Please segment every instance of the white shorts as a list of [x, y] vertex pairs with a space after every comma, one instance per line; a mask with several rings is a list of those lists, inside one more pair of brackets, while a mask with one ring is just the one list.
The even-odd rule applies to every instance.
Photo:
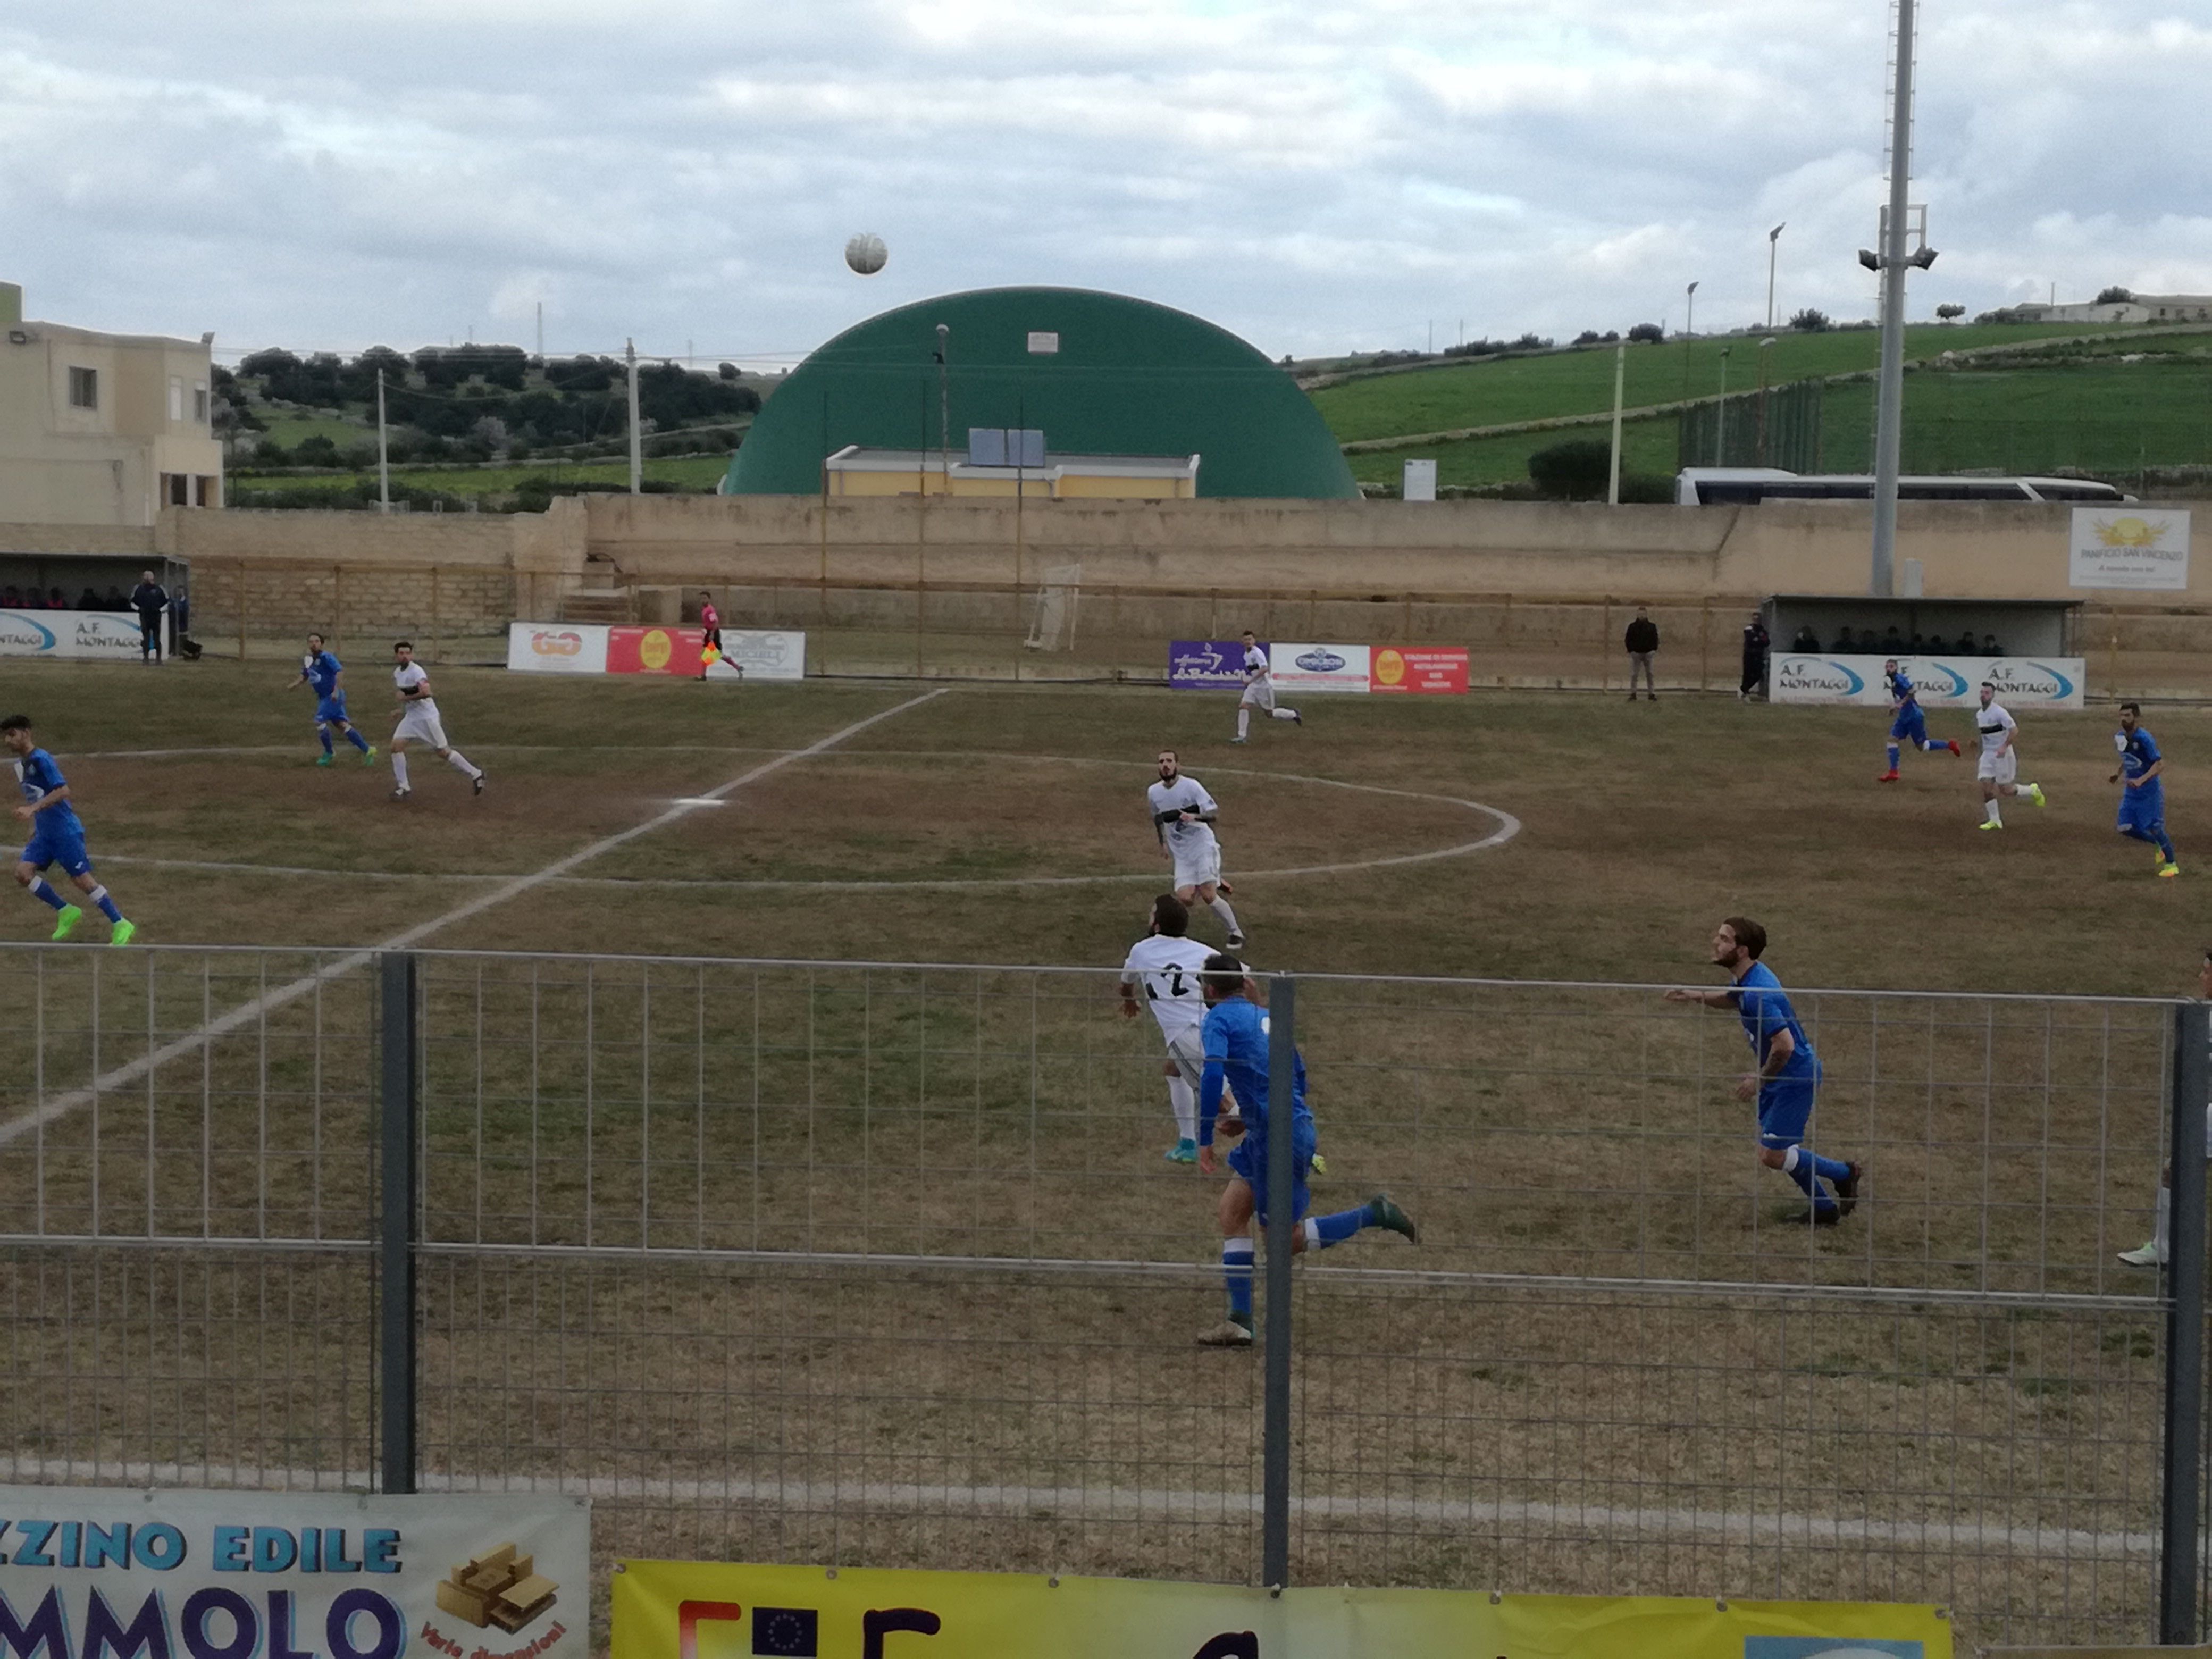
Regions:
[[[1200, 1085], [1204, 1065], [1201, 1026], [1192, 1024], [1167, 1041], [1167, 1056], [1177, 1067], [1182, 1079], [1194, 1090]], [[2208, 1106], [2208, 1119], [2212, 1121], [2212, 1106]]]
[[416, 703], [404, 708], [393, 733], [393, 740], [422, 744], [441, 750], [449, 748], [436, 708]]
[[1194, 846], [1174, 848], [1174, 884], [1178, 890], [1218, 883], [1220, 878], [1221, 856], [1218, 842], [1209, 839]]
[[1275, 696], [1271, 679], [1263, 679], [1247, 685], [1240, 700], [1240, 706], [1250, 706], [1271, 712], [1275, 708]]
[[2001, 784], [2011, 784], [2017, 779], [2018, 757], [2016, 750], [2008, 750], [2001, 754], [1987, 751], [1983, 752], [1979, 757], [1977, 775], [1978, 780], [1992, 781]]

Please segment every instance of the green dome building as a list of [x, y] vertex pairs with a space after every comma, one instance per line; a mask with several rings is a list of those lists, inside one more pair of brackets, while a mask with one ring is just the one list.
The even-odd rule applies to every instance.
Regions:
[[[1317, 410], [1285, 371], [1235, 335], [1189, 313], [1126, 296], [1077, 289], [1016, 287], [957, 293], [899, 307], [863, 321], [823, 344], [792, 372], [763, 405], [720, 487], [724, 495], [806, 495], [823, 489], [827, 458], [851, 449], [902, 455], [912, 479], [915, 457], [944, 454], [967, 461], [971, 428], [1041, 430], [1048, 458], [1198, 458], [1195, 495], [1206, 498], [1357, 499], [1358, 492], [1342, 453]], [[946, 349], [942, 376], [938, 359], [941, 325]]]

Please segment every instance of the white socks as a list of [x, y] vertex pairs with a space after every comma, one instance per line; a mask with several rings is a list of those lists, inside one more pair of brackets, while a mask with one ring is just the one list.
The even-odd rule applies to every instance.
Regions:
[[447, 757], [449, 764], [456, 769], [473, 780], [481, 774], [459, 750], [449, 750]]
[[1179, 1075], [1168, 1079], [1168, 1085], [1171, 1108], [1180, 1140], [1195, 1142], [1197, 1115], [1195, 1096], [1190, 1085]]
[[402, 789], [410, 788], [407, 760], [404, 753], [395, 750], [390, 755], [397, 787]]
[[1297, 720], [1298, 717], [1296, 710], [1285, 708], [1278, 708], [1271, 711], [1271, 718], [1279, 720]]
[[2002, 824], [2002, 817], [1998, 800], [1994, 797], [1985, 802], [1985, 823]]
[[1242, 932], [1233, 911], [1226, 900], [1218, 896], [1209, 902], [1209, 908], [1222, 921], [1230, 934], [1241, 937]]
[[1248, 737], [1250, 710], [1249, 706], [1240, 704], [1237, 714], [1237, 737], [1241, 739]]

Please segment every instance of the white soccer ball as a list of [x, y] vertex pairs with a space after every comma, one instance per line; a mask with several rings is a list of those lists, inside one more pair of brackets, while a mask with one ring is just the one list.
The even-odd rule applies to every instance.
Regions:
[[844, 256], [847, 264], [856, 275], [871, 276], [881, 270], [887, 262], [888, 252], [883, 239], [872, 232], [854, 235], [846, 244]]

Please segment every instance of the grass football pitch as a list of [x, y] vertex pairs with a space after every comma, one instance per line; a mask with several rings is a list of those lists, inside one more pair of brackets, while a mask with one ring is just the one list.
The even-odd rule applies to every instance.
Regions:
[[[434, 671], [448, 736], [492, 775], [485, 795], [418, 751], [410, 803], [392, 804], [385, 761], [315, 768], [308, 700], [270, 663], [143, 669], [43, 664], [0, 669], [0, 703], [30, 713], [70, 776], [101, 871], [149, 944], [368, 946], [440, 919], [796, 750], [823, 747], [420, 939], [539, 959], [428, 968], [425, 1225], [453, 1245], [855, 1253], [848, 1266], [446, 1255], [425, 1267], [426, 1456], [457, 1480], [562, 1473], [601, 1480], [608, 1541], [633, 1552], [1245, 1577], [1253, 1516], [1206, 1496], [1253, 1488], [1257, 1367], [1189, 1346], [1213, 1314], [1206, 1188], [1158, 1158], [1166, 1120], [1153, 1030], [1115, 1019], [1107, 981], [936, 971], [562, 965], [576, 951], [811, 961], [1117, 966], [1163, 874], [1140, 796], [1164, 744], [1213, 791], [1253, 961], [1309, 975], [1422, 975], [1422, 986], [1313, 978], [1298, 993], [1331, 1170], [1318, 1208], [1389, 1186], [1423, 1218], [1420, 1250], [1365, 1241], [1328, 1263], [1460, 1275], [1428, 1282], [1303, 1275], [1299, 1575], [1366, 1582], [1913, 1597], [1961, 1606], [1963, 1633], [2125, 1634], [2143, 1602], [2160, 1373], [2150, 1280], [2111, 1261], [2144, 1224], [2158, 1158], [2159, 1029], [2153, 1009], [1820, 995], [1816, 988], [2162, 996], [2189, 990], [2210, 917], [2194, 849], [2206, 716], [2159, 711], [2182, 879], [2112, 834], [2108, 715], [2027, 713], [2022, 767], [2051, 797], [1984, 834], [1968, 760], [1910, 757], [1904, 783], [1879, 787], [1880, 714], [1571, 694], [1324, 701], [1231, 748], [1231, 698], [1143, 689], [831, 684], [745, 687]], [[258, 1456], [353, 1468], [367, 1373], [347, 1268], [252, 1265], [7, 1270], [24, 1376], [191, 1371], [174, 1396], [83, 1384], [71, 1418], [24, 1395], [7, 1427], [15, 1453]], [[55, 1231], [361, 1237], [367, 1092], [314, 1068], [368, 1050], [359, 974], [291, 1006], [185, 1066], [0, 1149], [0, 1172]], [[1726, 913], [1760, 917], [1831, 1068], [1823, 1122], [1876, 1170], [1874, 1201], [1833, 1234], [1790, 1225], [1783, 1179], [1750, 1168], [1735, 1023], [1622, 991], [1533, 981], [1715, 982], [1705, 941]], [[20, 962], [0, 1065], [65, 1089], [94, 1063], [68, 1039], [94, 962], [109, 1028], [148, 1028], [165, 967], [114, 969], [93, 920], [39, 971], [52, 1053], [32, 1051]], [[64, 1288], [152, 1314], [137, 1334], [103, 1339], [60, 1311]], [[209, 1006], [244, 1000], [309, 958], [217, 964]], [[909, 1271], [918, 1255], [1156, 1267], [1158, 1271]], [[207, 1373], [256, 1373], [257, 1419], [208, 1409]], [[381, 746], [384, 674], [363, 657], [352, 704]], [[1747, 1287], [1871, 1297], [1795, 1310]], [[42, 937], [47, 913], [17, 895], [11, 936]], [[1849, 1473], [1807, 1484], [1794, 1458]], [[1856, 1542], [1798, 1547], [1837, 1524]]]

